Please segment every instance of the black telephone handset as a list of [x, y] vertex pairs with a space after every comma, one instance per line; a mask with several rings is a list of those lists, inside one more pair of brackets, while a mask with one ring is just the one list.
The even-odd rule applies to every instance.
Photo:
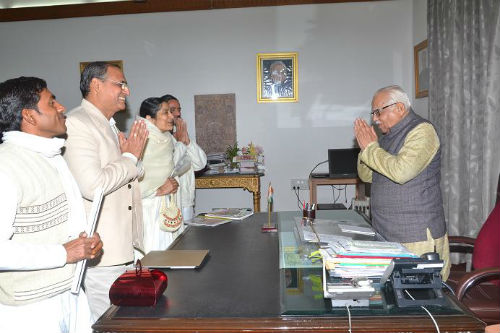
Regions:
[[428, 252], [421, 255], [421, 258], [427, 260], [440, 260], [440, 257], [438, 253], [434, 252]]

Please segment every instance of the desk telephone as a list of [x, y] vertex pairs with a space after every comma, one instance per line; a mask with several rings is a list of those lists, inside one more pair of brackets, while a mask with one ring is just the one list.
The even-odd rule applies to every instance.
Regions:
[[423, 254], [420, 258], [393, 259], [391, 263], [381, 279], [381, 287], [385, 290], [386, 300], [393, 300], [398, 307], [408, 307], [428, 305], [446, 306], [447, 302], [442, 291], [442, 282], [440, 273], [443, 266], [443, 262], [435, 252]]

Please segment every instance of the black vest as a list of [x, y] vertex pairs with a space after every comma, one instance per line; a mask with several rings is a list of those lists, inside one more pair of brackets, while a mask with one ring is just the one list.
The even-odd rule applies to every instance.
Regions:
[[[371, 205], [372, 221], [375, 229], [389, 241], [401, 242], [405, 243], [423, 241], [427, 240], [426, 229], [429, 228], [434, 239], [444, 236], [446, 229], [440, 185], [440, 161], [441, 149], [439, 148], [429, 165], [417, 176], [404, 184], [398, 184], [381, 174], [373, 170], [371, 194], [372, 192]], [[379, 140], [379, 146], [389, 153], [395, 155], [400, 151], [409, 132], [413, 130], [418, 125], [428, 121], [410, 111], [408, 115], [404, 118]]]

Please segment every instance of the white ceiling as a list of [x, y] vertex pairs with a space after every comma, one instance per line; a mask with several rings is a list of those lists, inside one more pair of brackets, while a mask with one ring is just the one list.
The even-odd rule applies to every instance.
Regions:
[[50, 6], [63, 5], [78, 4], [93, 3], [106, 2], [110, 2], [125, 1], [123, 0], [0, 0], [0, 9], [12, 8], [35, 7]]

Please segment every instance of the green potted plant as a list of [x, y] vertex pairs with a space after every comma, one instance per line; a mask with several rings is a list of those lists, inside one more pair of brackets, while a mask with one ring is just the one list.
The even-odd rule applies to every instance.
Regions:
[[226, 158], [228, 161], [231, 169], [237, 168], [237, 166], [238, 166], [236, 162], [233, 162], [233, 158], [239, 154], [237, 153], [241, 150], [238, 147], [238, 145], [236, 141], [233, 146], [229, 145], [226, 150], [225, 155], [226, 153]]

